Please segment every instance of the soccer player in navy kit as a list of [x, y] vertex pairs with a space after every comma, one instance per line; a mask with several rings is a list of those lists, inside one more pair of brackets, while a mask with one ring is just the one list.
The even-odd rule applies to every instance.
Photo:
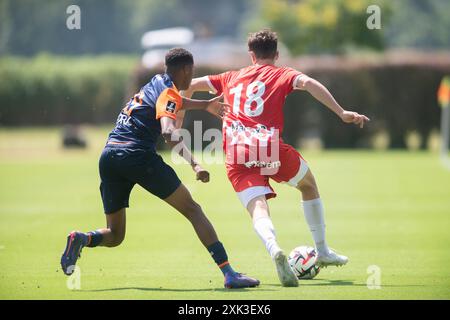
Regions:
[[[234, 271], [228, 261], [227, 254], [214, 229], [200, 207], [192, 198], [188, 190], [181, 182], [174, 171], [155, 151], [155, 145], [158, 137], [162, 134], [168, 144], [173, 147], [179, 143], [180, 138], [176, 130], [176, 114], [178, 110], [201, 109], [206, 110], [216, 115], [220, 115], [227, 109], [217, 98], [205, 101], [182, 98], [178, 91], [189, 89], [193, 74], [193, 58], [191, 53], [181, 48], [170, 49], [165, 58], [166, 70], [164, 74], [154, 76], [129, 102], [120, 113], [115, 127], [110, 134], [99, 161], [99, 168], [101, 180], [100, 190], [108, 227], [87, 233], [74, 231], [69, 234], [65, 250], [61, 258], [61, 265], [65, 274], [69, 275], [73, 273], [75, 264], [83, 248], [100, 246], [113, 247], [120, 245], [125, 236], [126, 209], [129, 205], [129, 196], [133, 186], [137, 184], [169, 204], [185, 216], [192, 224], [201, 242], [205, 246], [224, 275], [224, 286], [228, 288], [256, 287], [259, 281]], [[209, 173], [198, 164], [184, 144], [180, 153], [191, 165], [199, 181], [209, 182]]]

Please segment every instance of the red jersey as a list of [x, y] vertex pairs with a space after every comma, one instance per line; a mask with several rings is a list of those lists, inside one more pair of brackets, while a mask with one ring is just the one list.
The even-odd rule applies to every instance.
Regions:
[[223, 93], [225, 102], [232, 106], [232, 112], [223, 119], [223, 135], [225, 152], [229, 145], [243, 144], [248, 145], [253, 145], [271, 141], [275, 138], [281, 137], [284, 124], [283, 107], [287, 95], [293, 91], [295, 81], [302, 73], [290, 68], [267, 65], [253, 65], [237, 71], [231, 71], [216, 75], [209, 76], [210, 86], [213, 92], [219, 95]]

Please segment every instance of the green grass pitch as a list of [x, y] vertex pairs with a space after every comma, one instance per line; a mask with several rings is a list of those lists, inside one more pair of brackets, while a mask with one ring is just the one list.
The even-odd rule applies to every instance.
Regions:
[[[90, 148], [85, 151], [65, 151], [59, 148], [59, 130], [53, 129], [4, 130], [0, 131], [0, 299], [450, 299], [450, 172], [441, 167], [437, 155], [429, 153], [350, 151], [303, 152], [317, 178], [326, 211], [328, 245], [351, 258], [346, 267], [323, 269], [315, 280], [301, 280], [299, 288], [283, 288], [279, 284], [273, 264], [252, 227], [249, 217], [242, 207], [228, 182], [222, 165], [207, 166], [212, 178], [209, 184], [197, 183], [188, 165], [174, 166], [177, 172], [211, 220], [227, 249], [233, 268], [261, 279], [260, 288], [231, 291], [223, 289], [222, 275], [196, 237], [189, 223], [166, 204], [137, 187], [133, 191], [127, 217], [127, 237], [119, 248], [85, 248], [80, 261], [80, 290], [70, 290], [58, 263], [68, 232], [75, 229], [87, 231], [103, 227], [105, 222], [99, 193], [98, 158], [107, 133], [105, 129], [88, 129]], [[313, 245], [300, 206], [300, 194], [292, 188], [274, 183], [278, 197], [270, 201], [271, 211], [279, 242], [287, 252], [299, 245]], [[373, 265], [380, 268], [381, 289], [368, 289], [367, 282], [369, 277], [368, 268]], [[164, 155], [170, 164], [170, 155]]]

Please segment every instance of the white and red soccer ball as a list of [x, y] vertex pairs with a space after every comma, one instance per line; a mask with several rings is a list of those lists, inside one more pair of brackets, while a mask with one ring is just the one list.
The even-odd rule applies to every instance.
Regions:
[[290, 254], [288, 259], [289, 264], [296, 275], [298, 279], [312, 279], [320, 272], [320, 268], [316, 264], [316, 259], [317, 255], [316, 250], [312, 247], [304, 246], [300, 246], [293, 249]]

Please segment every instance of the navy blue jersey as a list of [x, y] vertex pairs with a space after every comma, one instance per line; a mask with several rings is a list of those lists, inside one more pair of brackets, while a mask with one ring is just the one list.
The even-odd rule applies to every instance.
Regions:
[[116, 122], [116, 126], [109, 135], [107, 145], [123, 146], [128, 148], [151, 149], [155, 149], [156, 142], [161, 133], [160, 117], [166, 116], [176, 120], [176, 113], [182, 106], [182, 98], [170, 77], [166, 74], [159, 74], [155, 76], [135, 95], [130, 100], [120, 113]]

